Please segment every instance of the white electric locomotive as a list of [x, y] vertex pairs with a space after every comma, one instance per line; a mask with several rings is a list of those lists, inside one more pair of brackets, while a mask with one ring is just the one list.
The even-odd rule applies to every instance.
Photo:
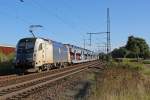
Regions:
[[85, 49], [75, 46], [67, 44], [64, 45], [64, 44], [54, 41], [48, 39], [40, 38], [22, 38], [24, 39], [20, 39], [17, 45], [16, 55], [15, 66], [15, 67], [23, 70], [34, 71], [41, 71], [46, 69], [50, 69], [56, 67], [63, 67], [67, 65], [75, 63], [79, 63], [94, 60], [98, 59], [97, 58], [94, 53], [86, 49]]

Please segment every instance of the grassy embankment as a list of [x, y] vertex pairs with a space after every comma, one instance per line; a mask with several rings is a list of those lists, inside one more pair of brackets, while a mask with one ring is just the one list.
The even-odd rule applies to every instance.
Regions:
[[7, 56], [3, 54], [0, 52], [0, 75], [4, 75], [7, 74], [5, 75], [14, 73], [14, 70], [12, 66], [13, 66], [12, 61], [13, 63], [14, 55], [13, 53], [8, 55]]
[[118, 62], [120, 63], [114, 62], [108, 63], [106, 69], [98, 74], [92, 74], [94, 75], [92, 79], [93, 80], [95, 81], [95, 85], [93, 85], [92, 91], [92, 95], [90, 98], [90, 100], [150, 100], [150, 70], [149, 61], [133, 62], [127, 61], [129, 60], [125, 60], [122, 62]]

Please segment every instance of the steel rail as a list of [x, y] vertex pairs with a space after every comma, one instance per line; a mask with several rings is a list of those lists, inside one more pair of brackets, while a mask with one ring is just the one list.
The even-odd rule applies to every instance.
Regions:
[[98, 65], [100, 63], [94, 63], [96, 64], [91, 64], [76, 68], [62, 72], [55, 74], [54, 74], [44, 77], [32, 80], [25, 82], [12, 85], [5, 87], [0, 88], [0, 92], [1, 94], [0, 98], [3, 100], [8, 99], [6, 98], [10, 98], [18, 94], [21, 95], [19, 94], [26, 93], [28, 91], [30, 91], [38, 88], [39, 86], [40, 88], [47, 84], [63, 78], [71, 75], [84, 70], [88, 68], [89, 67]]
[[[39, 80], [50, 78], [54, 76], [58, 75], [69, 72], [70, 71], [72, 71], [78, 69], [78, 67], [68, 70], [66, 70], [61, 72], [52, 74], [47, 76], [45, 76], [31, 80], [20, 83], [11, 85], [5, 87], [1, 87], [0, 89], [0, 93], [3, 91], [8, 90], [9, 90], [14, 87], [17, 87], [24, 86], [24, 84], [27, 84], [31, 82], [35, 82]], [[83, 67], [93, 65], [91, 64], [88, 65], [86, 65]], [[80, 68], [80, 67], [79, 66], [79, 68]], [[1, 95], [2, 94], [0, 94], [0, 95]]]
[[66, 67], [61, 69], [54, 69], [49, 71], [45, 71], [40, 73], [35, 73], [27, 75], [22, 76], [18, 76], [13, 78], [2, 81], [0, 81], [0, 87], [2, 87], [7, 86], [13, 84], [17, 84], [15, 83], [19, 81], [19, 83], [23, 82], [27, 80], [31, 80], [36, 78], [37, 77], [41, 77], [51, 74], [62, 71], [74, 68], [75, 67], [82, 66], [86, 64], [94, 63], [95, 61], [92, 62], [89, 62], [81, 64], [79, 64], [71, 66]]

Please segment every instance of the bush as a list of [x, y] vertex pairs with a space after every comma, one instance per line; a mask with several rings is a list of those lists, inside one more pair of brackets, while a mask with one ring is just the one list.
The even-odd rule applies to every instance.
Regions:
[[7, 58], [6, 57], [1, 51], [0, 54], [0, 63], [3, 62], [5, 62]]
[[141, 62], [144, 64], [150, 64], [150, 60], [145, 60]]
[[14, 65], [12, 64], [15, 56], [14, 53], [12, 53], [8, 55], [7, 56], [0, 52], [0, 75], [8, 73], [14, 73], [14, 70], [12, 66]]
[[143, 70], [144, 69], [144, 65], [142, 63], [132, 62], [131, 62], [127, 59], [125, 59], [121, 62], [117, 62], [113, 61], [108, 63], [107, 66], [110, 67], [114, 67], [126, 69], [127, 68], [128, 69], [139, 70]]
[[114, 61], [112, 61], [107, 63], [106, 62], [106, 66], [109, 68], [110, 67], [118, 67], [118, 64], [120, 64]]
[[143, 64], [139, 63], [129, 62], [124, 62], [119, 66], [124, 66], [122, 67], [127, 68], [137, 70], [143, 70], [144, 68]]
[[5, 62], [12, 62], [14, 60], [15, 54], [13, 53], [8, 54], [10, 55], [6, 55], [1, 52], [0, 53], [0, 63]]

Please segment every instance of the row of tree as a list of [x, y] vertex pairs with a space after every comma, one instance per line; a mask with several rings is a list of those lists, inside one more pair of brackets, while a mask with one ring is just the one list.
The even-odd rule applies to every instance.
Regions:
[[131, 36], [130, 37], [129, 35], [128, 40], [125, 46], [121, 47], [117, 49], [114, 49], [111, 53], [112, 57], [115, 58], [127, 58], [125, 57], [130, 58], [142, 58], [147, 59], [145, 58], [150, 58], [150, 49], [148, 45], [144, 39], [142, 38]]

